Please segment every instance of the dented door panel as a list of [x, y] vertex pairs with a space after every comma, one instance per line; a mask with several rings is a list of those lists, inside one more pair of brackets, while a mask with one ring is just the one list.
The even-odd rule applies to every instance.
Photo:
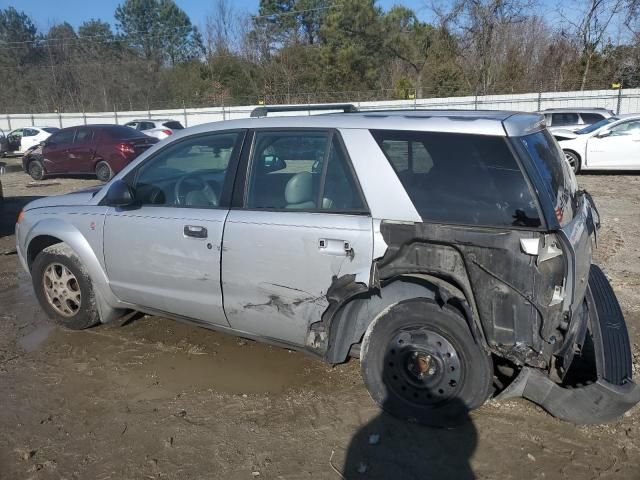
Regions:
[[368, 285], [370, 273], [373, 247], [371, 217], [364, 215], [355, 215], [297, 212], [279, 212], [232, 210], [227, 218], [223, 240], [222, 279], [225, 312], [232, 328], [252, 334], [304, 346], [310, 324], [319, 321], [328, 304], [326, 293], [334, 278], [354, 274], [357, 281]]

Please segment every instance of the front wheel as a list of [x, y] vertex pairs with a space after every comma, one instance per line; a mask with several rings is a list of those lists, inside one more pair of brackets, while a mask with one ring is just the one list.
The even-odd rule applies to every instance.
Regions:
[[490, 357], [474, 340], [465, 321], [457, 311], [447, 306], [441, 307], [430, 299], [416, 299], [402, 302], [392, 308], [371, 326], [363, 341], [361, 359], [361, 369], [364, 382], [372, 398], [387, 412], [400, 418], [432, 426], [449, 426], [461, 423], [468, 419], [468, 412], [482, 405], [490, 394], [493, 370]]
[[33, 263], [31, 270], [33, 286], [37, 297], [41, 306], [51, 318], [59, 324], [70, 329], [79, 330], [91, 327], [99, 323], [99, 317], [92, 285], [89, 276], [77, 255], [67, 244], [61, 243], [46, 248], [38, 254]]
[[45, 175], [45, 171], [43, 163], [37, 159], [33, 159], [28, 164], [28, 172], [31, 177], [35, 180], [42, 180]]
[[580, 159], [578, 155], [574, 152], [570, 150], [564, 150], [565, 157], [570, 166], [575, 174], [579, 173], [580, 169]]

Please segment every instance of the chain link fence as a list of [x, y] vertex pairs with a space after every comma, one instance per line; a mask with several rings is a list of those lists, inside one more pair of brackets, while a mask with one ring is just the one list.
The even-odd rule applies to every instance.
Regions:
[[[177, 107], [174, 102], [157, 102], [144, 109], [131, 110], [115, 105], [109, 111], [95, 112], [66, 112], [56, 108], [50, 112], [38, 113], [27, 107], [15, 107], [5, 110], [12, 113], [0, 114], [0, 127], [5, 131], [28, 126], [53, 126], [62, 128], [82, 124], [111, 123], [123, 124], [134, 119], [148, 118], [177, 120], [188, 126], [209, 122], [243, 118], [248, 117], [253, 109], [261, 105], [293, 104], [304, 105], [331, 103], [352, 103], [362, 110], [393, 109], [455, 109], [539, 111], [549, 108], [606, 108], [618, 114], [640, 112], [640, 89], [612, 88], [613, 89], [535, 92], [488, 95], [477, 95], [434, 97], [426, 96], [419, 98], [417, 89], [408, 89], [400, 93], [395, 89], [361, 91], [267, 94], [261, 97], [246, 97], [246, 103], [242, 104], [242, 99], [235, 98], [231, 105], [225, 104], [225, 99], [180, 102]], [[312, 113], [302, 110], [296, 115]], [[405, 98], [399, 100], [398, 95]]]

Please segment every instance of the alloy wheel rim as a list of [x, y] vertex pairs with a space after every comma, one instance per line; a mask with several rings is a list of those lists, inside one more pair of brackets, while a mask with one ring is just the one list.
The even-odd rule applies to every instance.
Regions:
[[568, 153], [565, 153], [565, 157], [568, 162], [573, 169], [575, 170], [576, 165], [576, 161], [573, 155]]
[[30, 170], [33, 176], [40, 176], [42, 172], [42, 170], [38, 164], [37, 163], [33, 163], [30, 168]]
[[76, 276], [65, 266], [59, 263], [52, 263], [44, 270], [43, 277], [43, 285], [46, 299], [56, 312], [65, 317], [73, 317], [80, 310], [82, 297], [80, 287]]
[[461, 387], [463, 372], [460, 356], [450, 341], [438, 333], [422, 329], [400, 331], [392, 338], [387, 347], [384, 370], [385, 383], [392, 392], [397, 396], [408, 402], [424, 406], [429, 406], [441, 403], [457, 395]]

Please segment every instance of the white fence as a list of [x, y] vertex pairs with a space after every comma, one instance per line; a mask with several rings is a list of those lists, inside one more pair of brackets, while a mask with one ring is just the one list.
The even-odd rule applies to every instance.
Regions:
[[[607, 108], [617, 113], [631, 113], [640, 112], [640, 89], [625, 89], [623, 90], [602, 90], [555, 92], [501, 95], [436, 98], [409, 100], [391, 100], [353, 103], [361, 110], [414, 108], [459, 109], [485, 109], [535, 111], [547, 108], [568, 107], [596, 107]], [[0, 114], [0, 126], [4, 131], [32, 125], [66, 127], [82, 124], [111, 123], [123, 124], [136, 118], [168, 118], [181, 121], [185, 127], [210, 122], [249, 117], [252, 110], [259, 105], [247, 106], [199, 108], [183, 108], [164, 110], [105, 112], [18, 114]], [[300, 111], [291, 114], [297, 115], [308, 114], [312, 112]]]

